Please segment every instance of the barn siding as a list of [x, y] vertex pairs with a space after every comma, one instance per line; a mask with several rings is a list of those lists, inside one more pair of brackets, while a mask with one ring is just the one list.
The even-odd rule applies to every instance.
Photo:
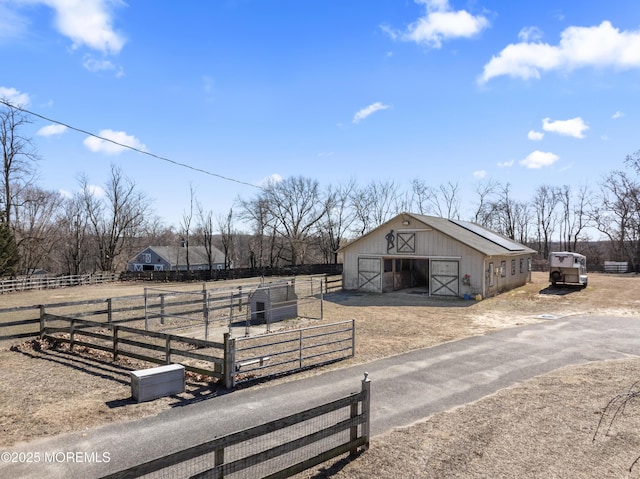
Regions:
[[[459, 294], [490, 296], [502, 291], [526, 284], [530, 277], [527, 266], [531, 254], [487, 257], [475, 249], [441, 232], [415, 221], [408, 227], [402, 224], [402, 216], [400, 215], [378, 229], [360, 238], [355, 245], [344, 247], [343, 288], [347, 290], [358, 290], [358, 258], [404, 258], [454, 259], [459, 261]], [[489, 288], [488, 268], [491, 261], [497, 269], [501, 266], [503, 260], [507, 271], [505, 276], [497, 275], [494, 279], [494, 286]], [[399, 236], [409, 237], [414, 233], [414, 245], [398, 244]], [[395, 232], [393, 248], [388, 249], [389, 243], [387, 237], [391, 230]], [[389, 280], [383, 275], [384, 261], [380, 261], [382, 283], [388, 286]], [[515, 274], [511, 274], [511, 259], [516, 261]], [[520, 258], [524, 260], [524, 271], [520, 271]], [[468, 274], [468, 286], [463, 279]]]

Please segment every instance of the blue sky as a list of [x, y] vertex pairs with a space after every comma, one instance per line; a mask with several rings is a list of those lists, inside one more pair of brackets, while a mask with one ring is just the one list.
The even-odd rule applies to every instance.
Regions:
[[416, 177], [435, 187], [447, 182], [458, 183], [463, 197], [463, 217], [471, 213], [476, 183], [491, 179], [510, 184], [514, 198], [526, 201], [538, 185], [596, 185], [605, 173], [622, 167], [625, 156], [638, 150], [640, 90], [640, 4], [635, 0], [599, 1], [397, 0], [224, 0], [214, 1], [0, 0], [0, 96], [40, 115], [206, 172], [201, 172], [109, 144], [36, 117], [28, 132], [41, 155], [39, 185], [68, 194], [76, 190], [81, 173], [97, 186], [107, 182], [111, 163], [119, 166], [153, 202], [155, 213], [176, 226], [189, 206], [190, 186], [206, 209], [225, 214], [237, 197], [250, 198], [265, 178], [303, 175], [318, 180], [322, 186], [355, 178], [360, 185], [390, 179], [407, 188]]

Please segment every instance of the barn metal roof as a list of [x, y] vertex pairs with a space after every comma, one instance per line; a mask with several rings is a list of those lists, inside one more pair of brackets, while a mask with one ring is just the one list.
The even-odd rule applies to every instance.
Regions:
[[[172, 266], [179, 265], [186, 265], [186, 256], [187, 248], [176, 246], [150, 246], [144, 249], [150, 249]], [[189, 261], [190, 265], [208, 265], [209, 263], [205, 247], [203, 246], [192, 246], [190, 245], [188, 249], [189, 253]], [[212, 249], [212, 264], [224, 263], [224, 254], [214, 246]]]
[[[411, 213], [401, 213], [384, 224], [364, 235], [367, 236], [384, 227], [386, 224], [395, 220], [399, 217], [408, 216], [425, 225], [487, 256], [497, 256], [531, 254], [536, 251], [511, 239], [475, 223], [464, 221]], [[341, 249], [347, 248], [359, 240], [355, 241]]]
[[527, 247], [505, 236], [495, 232], [475, 223], [430, 216], [409, 214], [418, 220], [474, 249], [488, 256], [505, 255], [518, 255], [535, 253], [535, 250]]

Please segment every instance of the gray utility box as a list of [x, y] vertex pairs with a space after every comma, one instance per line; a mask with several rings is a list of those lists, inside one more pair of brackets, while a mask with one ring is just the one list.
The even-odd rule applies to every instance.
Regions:
[[177, 364], [172, 364], [163, 366], [130, 372], [131, 380], [132, 397], [138, 402], [148, 401], [162, 397], [180, 393], [185, 391], [185, 369], [183, 365]]

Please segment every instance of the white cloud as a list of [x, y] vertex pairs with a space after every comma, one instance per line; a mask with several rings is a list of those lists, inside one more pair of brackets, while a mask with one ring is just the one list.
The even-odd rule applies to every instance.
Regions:
[[426, 10], [425, 15], [409, 25], [405, 31], [398, 32], [386, 26], [381, 27], [392, 38], [415, 42], [419, 44], [433, 48], [440, 48], [444, 40], [455, 38], [470, 38], [489, 26], [489, 21], [482, 15], [475, 16], [464, 10], [452, 11], [447, 0], [414, 0], [419, 4], [425, 5]]
[[358, 111], [354, 116], [352, 122], [357, 124], [362, 120], [366, 118], [377, 111], [387, 109], [391, 107], [380, 102], [376, 102]]
[[565, 136], [569, 136], [580, 139], [584, 138], [584, 131], [588, 130], [589, 128], [580, 117], [562, 121], [560, 120], [551, 122], [549, 118], [542, 119], [543, 125], [543, 130]]
[[543, 139], [544, 135], [544, 133], [531, 130], [531, 131], [528, 132], [528, 139], [534, 141], [539, 141]]
[[62, 125], [58, 124], [51, 124], [41, 128], [37, 131], [36, 135], [41, 136], [48, 137], [56, 135], [61, 135], [67, 130], [67, 126]]
[[124, 76], [123, 68], [115, 64], [111, 61], [106, 59], [97, 59], [91, 55], [85, 55], [83, 62], [83, 67], [89, 71], [92, 72], [111, 71], [115, 71], [118, 78]]
[[59, 188], [58, 192], [62, 198], [69, 199], [73, 198], [73, 193], [69, 192], [68, 190], [60, 189]]
[[276, 173], [273, 174], [262, 179], [258, 181], [257, 185], [263, 187], [273, 183], [279, 183], [284, 180], [283, 179], [281, 175]]
[[55, 10], [55, 26], [60, 33], [72, 40], [74, 50], [83, 45], [106, 54], [118, 54], [126, 42], [123, 35], [115, 31], [112, 24], [113, 22], [112, 5], [124, 5], [124, 2], [103, 0], [35, 0], [44, 4]]
[[472, 173], [473, 177], [480, 179], [485, 178], [487, 174], [488, 173], [484, 170], [477, 170]]
[[529, 27], [525, 27], [519, 32], [518, 36], [523, 42], [536, 41], [540, 40], [542, 38], [543, 34], [542, 30], [534, 26]]
[[531, 43], [527, 41], [509, 45], [487, 63], [479, 79], [479, 83], [485, 83], [494, 77], [505, 75], [521, 79], [540, 78], [542, 72], [557, 70], [569, 71], [585, 67], [594, 67], [599, 68], [610, 67], [620, 70], [640, 68], [640, 30], [630, 31], [621, 31], [613, 26], [609, 21], [603, 21], [600, 25], [591, 27], [569, 27], [562, 32], [559, 44], [555, 46], [545, 43]]
[[20, 107], [25, 107], [30, 103], [30, 99], [28, 94], [20, 92], [14, 88], [0, 87], [0, 99], [4, 100], [9, 103], [15, 106]]
[[497, 165], [500, 168], [507, 168], [513, 166], [514, 162], [514, 160], [510, 160], [508, 161], [502, 162], [498, 162]]
[[106, 192], [105, 191], [101, 186], [97, 185], [87, 185], [86, 187], [86, 191], [91, 195], [97, 197], [102, 197], [106, 196]]
[[521, 160], [519, 163], [527, 168], [532, 169], [539, 169], [546, 166], [549, 166], [556, 162], [559, 158], [558, 156], [550, 152], [544, 152], [537, 150], [528, 155], [525, 159]]
[[620, 111], [616, 111], [612, 116], [612, 119], [617, 119], [621, 118], [626, 115], [624, 113]]
[[86, 147], [93, 152], [98, 152], [110, 155], [116, 155], [121, 153], [129, 147], [144, 151], [146, 151], [146, 146], [139, 141], [136, 137], [126, 134], [126, 132], [119, 131], [115, 131], [108, 129], [106, 129], [99, 132], [98, 136], [107, 139], [105, 140], [92, 136], [87, 137], [83, 142]]

